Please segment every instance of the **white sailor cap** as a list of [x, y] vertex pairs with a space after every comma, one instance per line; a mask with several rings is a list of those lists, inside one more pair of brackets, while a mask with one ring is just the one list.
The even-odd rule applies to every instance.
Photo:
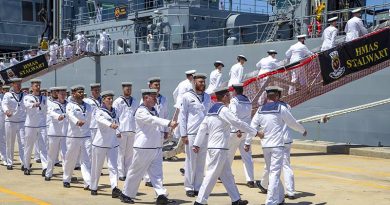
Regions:
[[328, 22], [332, 22], [337, 20], [338, 19], [337, 15], [336, 17], [329, 18], [328, 21]]
[[357, 8], [351, 11], [352, 13], [356, 13], [361, 12], [362, 9], [361, 8]]
[[284, 89], [278, 86], [269, 86], [265, 88], [265, 91], [268, 93], [278, 92], [282, 92], [283, 90]]
[[72, 90], [70, 91], [84, 90], [85, 90], [85, 87], [82, 85], [73, 85], [70, 89]]
[[274, 50], [268, 50], [267, 53], [270, 54], [276, 54], [278, 53]]
[[308, 36], [305, 34], [301, 34], [303, 35], [297, 35], [296, 38], [298, 39], [302, 38], [306, 38]]
[[29, 90], [31, 88], [28, 86], [23, 86], [22, 85], [21, 90]]
[[229, 92], [229, 88], [227, 87], [220, 87], [216, 89], [215, 88], [214, 93], [217, 95], [222, 95], [228, 92]]
[[196, 73], [196, 70], [189, 70], [185, 72], [186, 75], [190, 75]]
[[105, 91], [104, 91], [100, 93], [100, 96], [103, 98], [110, 96], [114, 96], [115, 95], [114, 92], [115, 91], [109, 90]]
[[43, 81], [40, 79], [34, 79], [30, 80], [31, 85], [32, 84], [35, 83], [39, 83], [39, 84]]
[[97, 87], [101, 87], [101, 84], [99, 83], [94, 83], [90, 84], [90, 87], [93, 88]]
[[13, 83], [16, 82], [20, 82], [24, 79], [20, 78], [13, 78], [9, 80], [9, 81]]
[[203, 73], [195, 73], [194, 75], [193, 73], [193, 78], [196, 79], [198, 78], [207, 79], [207, 74]]
[[59, 87], [55, 87], [57, 91], [67, 91], [67, 87], [65, 86], [57, 86]]
[[235, 88], [240, 88], [244, 86], [244, 84], [242, 83], [238, 83], [236, 84], [232, 84], [232, 87]]
[[41, 92], [45, 92], [46, 91], [47, 93], [48, 89], [46, 88], [41, 88], [40, 90]]
[[224, 66], [224, 65], [222, 61], [215, 61], [214, 64], [215, 68], [216, 67], [220, 65], [222, 65], [223, 68]]
[[131, 82], [122, 82], [121, 85], [122, 83], [122, 87], [127, 86], [132, 86], [133, 83]]
[[149, 79], [148, 77], [148, 82], [151, 83], [156, 82], [160, 82], [161, 80], [161, 78], [159, 77], [150, 77]]
[[50, 87], [50, 89], [49, 87], [50, 91], [58, 91], [58, 87]]
[[10, 86], [6, 85], [2, 86], [3, 89], [10, 89]]
[[247, 58], [243, 55], [238, 55], [237, 58], [240, 59], [240, 58], [246, 61], [247, 61]]
[[156, 89], [141, 89], [142, 96], [147, 95], [153, 94], [157, 94], [158, 92], [158, 90]]

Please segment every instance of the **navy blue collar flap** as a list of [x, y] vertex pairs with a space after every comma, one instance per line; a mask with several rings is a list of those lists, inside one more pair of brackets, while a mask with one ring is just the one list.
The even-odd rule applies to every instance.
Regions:
[[258, 110], [259, 114], [276, 113], [280, 113], [281, 107], [282, 104], [279, 102], [269, 102], [271, 103], [267, 103], [261, 107], [262, 108]]
[[209, 110], [207, 115], [209, 116], [212, 115], [218, 115], [223, 107], [224, 107], [226, 106], [222, 103], [215, 103]]

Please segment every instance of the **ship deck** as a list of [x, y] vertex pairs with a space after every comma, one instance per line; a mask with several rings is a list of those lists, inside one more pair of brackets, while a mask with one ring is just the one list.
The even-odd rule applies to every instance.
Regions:
[[[358, 156], [335, 154], [326, 154], [321, 152], [298, 149], [292, 149], [292, 165], [295, 173], [296, 193], [297, 199], [293, 200], [286, 199], [286, 204], [302, 205], [317, 204], [372, 204], [381, 205], [390, 204], [390, 160], [386, 159], [362, 157]], [[20, 205], [25, 204], [53, 204], [68, 205], [81, 204], [85, 205], [90, 204], [96, 205], [103, 204], [123, 204], [117, 199], [112, 199], [108, 177], [108, 171], [105, 167], [100, 182], [99, 196], [91, 196], [89, 191], [84, 191], [80, 171], [75, 171], [75, 175], [79, 178], [79, 182], [73, 183], [69, 189], [62, 188], [61, 169], [56, 166], [54, 178], [48, 183], [40, 176], [41, 172], [37, 163], [34, 162], [32, 176], [26, 176], [19, 170], [20, 165], [15, 166], [13, 171], [7, 171], [5, 166], [0, 166], [0, 204]], [[189, 198], [185, 196], [183, 185], [183, 178], [178, 170], [184, 165], [183, 159], [184, 155], [180, 155], [178, 161], [164, 162], [164, 183], [170, 194], [169, 197], [177, 201], [177, 204], [193, 204], [195, 198]], [[241, 159], [236, 159], [233, 164], [233, 170], [237, 184], [243, 199], [247, 199], [251, 205], [257, 205], [264, 204], [266, 195], [260, 193], [257, 188], [249, 188], [245, 186], [245, 178]], [[217, 183], [208, 202], [211, 205], [224, 205], [230, 204], [230, 199], [221, 183]], [[142, 182], [135, 204], [154, 204], [155, 196], [153, 189], [144, 186]], [[253, 146], [255, 166], [255, 178], [259, 179], [262, 174], [264, 163], [259, 143]], [[119, 188], [122, 188], [123, 182], [119, 182]]]

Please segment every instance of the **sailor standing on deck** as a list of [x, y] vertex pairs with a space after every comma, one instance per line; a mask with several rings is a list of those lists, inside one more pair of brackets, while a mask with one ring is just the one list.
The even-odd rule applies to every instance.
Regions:
[[91, 169], [91, 157], [90, 153], [91, 147], [91, 138], [90, 123], [92, 114], [92, 110], [91, 106], [83, 101], [84, 95], [84, 86], [80, 85], [76, 85], [71, 87], [72, 95], [72, 101], [69, 102], [66, 107], [66, 111], [69, 122], [66, 141], [67, 147], [67, 152], [65, 156], [63, 179], [63, 186], [66, 188], [70, 188], [70, 183], [72, 174], [79, 156], [81, 160], [81, 171], [84, 182], [84, 189], [87, 190], [89, 189], [91, 176], [90, 177]]
[[49, 50], [50, 59], [49, 60], [49, 66], [52, 65], [58, 64], [57, 63], [58, 47], [58, 46], [55, 39], [53, 39], [52, 41], [51, 39]]
[[16, 54], [14, 53], [12, 53], [12, 59], [11, 57], [9, 67], [13, 66], [19, 63], [20, 63], [16, 58]]
[[238, 63], [237, 63], [231, 67], [229, 74], [230, 75], [230, 79], [228, 83], [228, 86], [230, 86], [233, 84], [241, 83], [243, 81], [244, 75], [244, 65], [247, 60], [245, 56], [243, 55], [238, 55], [237, 58]]
[[249, 203], [245, 200], [241, 200], [239, 191], [238, 191], [231, 168], [231, 164], [229, 160], [229, 141], [231, 137], [240, 137], [236, 135], [230, 136], [230, 129], [231, 126], [246, 133], [252, 137], [261, 134], [244, 122], [237, 118], [233, 112], [226, 107], [229, 103], [230, 99], [230, 94], [228, 88], [220, 88], [215, 91], [218, 102], [213, 105], [208, 111], [207, 115], [201, 124], [193, 144], [193, 151], [198, 154], [202, 149], [207, 150], [207, 168], [204, 179], [197, 198], [194, 205], [198, 205], [207, 204], [207, 201], [219, 177], [221, 180], [230, 197], [233, 205], [245, 205]]
[[324, 51], [332, 48], [335, 47], [335, 42], [338, 30], [336, 26], [337, 26], [337, 21], [338, 17], [333, 17], [327, 20], [330, 24], [324, 31], [322, 36], [323, 42], [323, 43], [321, 47], [321, 51]]
[[207, 150], [203, 148], [200, 152], [196, 153], [192, 152], [191, 150], [200, 125], [205, 117], [207, 112], [212, 105], [210, 96], [204, 92], [206, 84], [205, 82], [206, 74], [200, 73], [193, 74], [194, 82], [194, 87], [183, 95], [178, 119], [181, 137], [182, 140], [185, 145], [185, 151], [186, 155], [185, 162], [185, 179], [184, 184], [187, 197], [194, 197], [197, 195], [203, 180]]
[[149, 174], [153, 186], [158, 197], [157, 196], [156, 205], [163, 205], [172, 203], [172, 201], [167, 198], [168, 193], [163, 185], [162, 154], [162, 138], [160, 132], [161, 127], [169, 127], [174, 128], [177, 126], [177, 122], [159, 118], [154, 107], [157, 102], [157, 89], [143, 89], [141, 91], [144, 103], [136, 110], [135, 117], [137, 128], [134, 145], [134, 154], [133, 161], [128, 171], [122, 195], [120, 197], [121, 201], [125, 203], [135, 203], [131, 198], [135, 198], [141, 181], [146, 172]]
[[101, 173], [106, 156], [109, 173], [109, 177], [112, 190], [112, 198], [117, 198], [121, 195], [121, 191], [117, 188], [118, 174], [118, 168], [117, 164], [118, 158], [118, 149], [119, 143], [117, 139], [121, 137], [120, 132], [119, 125], [119, 121], [118, 117], [116, 113], [116, 109], [112, 107], [113, 101], [114, 91], [105, 91], [101, 93], [102, 99], [102, 106], [96, 109], [96, 121], [98, 126], [98, 130], [96, 135], [92, 143], [92, 156], [91, 179], [91, 195], [97, 195], [98, 184]]
[[4, 61], [4, 59], [0, 58], [0, 70], [3, 70], [7, 68], [7, 66], [5, 66]]
[[100, 106], [101, 108], [102, 99], [100, 95], [101, 87], [100, 83], [92, 83], [94, 84], [90, 84], [91, 92], [91, 96], [87, 98], [84, 98], [84, 102], [90, 105], [92, 109], [92, 114], [90, 126], [91, 132], [92, 141], [93, 140], [97, 132], [98, 127], [97, 125], [95, 112]]
[[[267, 50], [268, 56], [269, 57], [262, 58], [256, 65], [256, 66], [259, 70], [258, 76], [275, 70], [279, 67], [279, 63], [277, 59], [276, 58], [277, 52], [274, 50], [269, 50], [268, 52]], [[258, 99], [258, 103], [259, 105], [263, 105], [266, 98], [266, 95], [265, 90]], [[262, 88], [265, 86], [268, 79], [268, 77], [264, 77], [260, 79], [260, 87]]]
[[[285, 104], [280, 102], [279, 100], [281, 96], [280, 87], [274, 86], [270, 86], [266, 88], [267, 96], [267, 103], [259, 108], [252, 120], [251, 127], [258, 129], [259, 127], [264, 130], [264, 137], [261, 141], [266, 165], [266, 169], [269, 173], [269, 182], [266, 202], [265, 205], [276, 205], [284, 202], [284, 189], [280, 179], [281, 169], [283, 165], [283, 158], [285, 145], [284, 136], [286, 131], [285, 126], [287, 126], [301, 133], [305, 136], [307, 133], [303, 127], [303, 126], [296, 122], [295, 118], [291, 114]], [[245, 148], [249, 150], [250, 146], [249, 140], [247, 140]]]
[[63, 52], [63, 58], [64, 58], [68, 59], [72, 57], [73, 53], [71, 42], [69, 38], [70, 38], [70, 34], [68, 33], [66, 37], [62, 40]]
[[119, 128], [121, 136], [118, 140], [119, 140], [118, 165], [118, 170], [119, 180], [125, 181], [128, 170], [132, 162], [133, 154], [133, 146], [135, 138], [135, 131], [136, 131], [134, 115], [136, 110], [138, 106], [136, 102], [136, 99], [132, 97], [132, 82], [122, 82], [123, 95], [119, 97], [114, 101], [113, 106], [119, 119]]
[[31, 82], [31, 87], [32, 93], [27, 95], [23, 99], [24, 105], [26, 108], [25, 134], [25, 150], [24, 157], [26, 168], [25, 166], [24, 175], [30, 175], [30, 164], [31, 156], [34, 145], [34, 143], [38, 142], [40, 158], [42, 166], [42, 177], [45, 177], [47, 165], [47, 149], [46, 144], [44, 139], [46, 136], [46, 123], [47, 105], [47, 101], [46, 97], [41, 95], [40, 90], [41, 80], [37, 79], [33, 79]]
[[224, 66], [223, 62], [221, 61], [215, 61], [214, 64], [215, 69], [210, 73], [210, 76], [209, 85], [205, 92], [208, 94], [212, 94], [214, 91], [216, 89], [220, 87], [221, 87], [222, 81], [222, 69]]
[[[244, 150], [245, 141], [245, 137], [240, 137], [247, 134], [242, 131], [233, 126], [232, 125], [230, 134], [228, 158], [229, 163], [232, 164], [234, 159], [235, 154], [238, 148], [240, 152], [242, 161], [244, 162], [244, 170], [248, 187], [253, 188], [255, 187], [254, 180], [254, 168], [253, 163], [252, 154], [251, 150]], [[229, 108], [236, 118], [237, 118], [250, 125], [251, 119], [252, 107], [252, 103], [243, 93], [244, 88], [242, 83], [240, 84], [233, 84], [232, 86], [234, 90], [233, 92], [234, 97], [230, 101]]]
[[50, 118], [49, 123], [48, 132], [47, 130], [48, 136], [49, 145], [48, 154], [48, 162], [46, 174], [45, 179], [46, 181], [50, 181], [53, 173], [53, 169], [59, 154], [60, 149], [61, 150], [61, 154], [63, 161], [66, 154], [66, 139], [68, 127], [69, 120], [66, 116], [66, 106], [68, 102], [66, 100], [66, 93], [67, 87], [53, 87], [51, 90], [53, 94], [58, 92], [58, 98], [53, 100], [48, 104], [48, 108], [47, 117]]
[[368, 33], [368, 32], [363, 23], [362, 19], [360, 18], [361, 14], [361, 8], [356, 8], [358, 9], [352, 10], [352, 13], [353, 17], [349, 20], [348, 21], [345, 28], [346, 36], [346, 37], [345, 41], [348, 42], [360, 37]]
[[5, 114], [5, 129], [7, 166], [7, 170], [13, 170], [13, 163], [15, 140], [17, 136], [18, 139], [19, 152], [19, 156], [22, 166], [22, 171], [24, 171], [24, 148], [25, 142], [24, 129], [24, 125], [26, 118], [26, 112], [23, 100], [24, 94], [21, 90], [21, 84], [22, 78], [14, 78], [10, 80], [12, 83], [13, 91], [8, 92], [4, 95], [2, 103], [2, 108]]

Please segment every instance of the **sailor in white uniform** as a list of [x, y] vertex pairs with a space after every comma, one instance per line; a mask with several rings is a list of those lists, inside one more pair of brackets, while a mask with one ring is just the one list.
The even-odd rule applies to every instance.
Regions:
[[210, 96], [204, 92], [206, 84], [205, 82], [206, 74], [200, 73], [196, 73], [194, 76], [194, 88], [183, 95], [182, 102], [178, 119], [181, 137], [181, 139], [185, 145], [185, 151], [186, 155], [185, 162], [185, 179], [184, 184], [187, 197], [195, 197], [199, 190], [203, 180], [204, 174], [205, 163], [207, 151], [206, 149], [202, 149], [198, 154], [191, 151], [192, 147], [200, 125], [212, 104]]
[[[0, 70], [4, 70], [8, 67], [6, 65], [5, 67], [4, 60], [2, 59], [0, 59]], [[2, 81], [1, 81], [2, 83], [4, 82]]]
[[[275, 70], [279, 67], [279, 63], [277, 59], [276, 58], [277, 52], [274, 50], [269, 50], [268, 52], [267, 50], [268, 56], [269, 57], [262, 58], [256, 65], [256, 66], [259, 70], [259, 71], [258, 75], [262, 75], [270, 72]], [[260, 105], [264, 104], [265, 98], [266, 100], [266, 95], [265, 90], [258, 99], [258, 104]], [[265, 86], [268, 79], [268, 77], [264, 77], [260, 79], [260, 87], [262, 88]]]
[[353, 17], [349, 20], [348, 21], [345, 27], [346, 38], [346, 42], [348, 42], [367, 34], [368, 32], [363, 23], [362, 19], [360, 18], [361, 14], [361, 8], [356, 8], [358, 9], [352, 10], [352, 13]]
[[91, 169], [91, 157], [90, 153], [91, 147], [91, 138], [90, 125], [92, 113], [92, 109], [91, 106], [83, 101], [84, 95], [84, 86], [80, 85], [76, 85], [71, 87], [72, 93], [72, 101], [68, 102], [66, 109], [66, 117], [68, 118], [69, 122], [66, 141], [67, 147], [67, 152], [65, 156], [63, 179], [63, 186], [66, 188], [70, 188], [70, 183], [72, 175], [74, 169], [79, 156], [80, 156], [81, 166], [81, 172], [84, 182], [84, 189], [87, 190], [89, 189], [91, 176], [90, 177]]
[[205, 92], [210, 95], [211, 94], [215, 91], [214, 90], [220, 87], [221, 87], [222, 81], [222, 69], [224, 66], [223, 62], [221, 61], [215, 61], [214, 64], [215, 69], [210, 73], [210, 76], [209, 83], [208, 87]]
[[49, 63], [48, 61], [49, 66], [52, 65], [53, 65], [57, 64], [57, 60], [58, 50], [59, 49], [58, 44], [57, 44], [55, 39], [54, 39], [52, 40], [51, 40], [49, 48], [49, 56], [50, 54]]
[[92, 110], [92, 114], [90, 126], [92, 139], [93, 140], [97, 132], [97, 124], [95, 115], [95, 111], [101, 106], [101, 98], [100, 94], [101, 90], [101, 86], [100, 83], [92, 83], [94, 84], [90, 84], [91, 92], [91, 96], [87, 98], [84, 98], [84, 102], [85, 102], [91, 106]]
[[76, 53], [78, 55], [79, 55], [86, 51], [86, 42], [87, 44], [86, 38], [84, 34], [84, 31], [81, 31], [80, 34], [76, 35], [77, 44]]
[[16, 59], [16, 55], [14, 52], [12, 55], [12, 59], [11, 57], [9, 67], [13, 66], [19, 63], [21, 63]]
[[101, 93], [102, 99], [102, 106], [96, 110], [96, 119], [98, 127], [97, 133], [92, 143], [92, 156], [91, 179], [91, 195], [97, 195], [97, 192], [99, 180], [105, 159], [107, 156], [107, 164], [108, 166], [110, 183], [112, 191], [112, 198], [117, 198], [121, 195], [121, 191], [117, 188], [118, 174], [118, 168], [117, 164], [118, 158], [118, 151], [119, 143], [117, 139], [121, 137], [120, 133], [119, 124], [119, 119], [116, 113], [116, 109], [112, 107], [113, 101], [114, 91], [105, 91]]
[[207, 168], [203, 182], [200, 188], [198, 196], [194, 205], [198, 205], [207, 204], [207, 201], [219, 177], [227, 191], [231, 199], [233, 205], [245, 205], [249, 202], [245, 200], [241, 200], [239, 191], [238, 191], [231, 168], [231, 164], [229, 160], [229, 142], [232, 137], [240, 137], [236, 135], [230, 136], [230, 129], [231, 126], [246, 133], [252, 137], [256, 136], [258, 134], [256, 129], [252, 128], [246, 123], [237, 118], [233, 112], [226, 107], [229, 103], [230, 99], [230, 94], [228, 88], [220, 88], [215, 91], [218, 102], [213, 105], [208, 111], [207, 115], [201, 124], [193, 144], [193, 152], [198, 153], [203, 149], [207, 150]]
[[118, 97], [114, 102], [113, 106], [119, 119], [119, 128], [121, 136], [118, 140], [119, 140], [118, 165], [118, 170], [119, 180], [125, 181], [128, 170], [132, 162], [133, 154], [133, 146], [135, 138], [135, 133], [136, 129], [134, 116], [135, 112], [138, 107], [138, 105], [135, 98], [131, 96], [132, 94], [132, 82], [122, 82], [123, 95]]
[[45, 181], [50, 181], [53, 173], [54, 166], [58, 157], [60, 150], [61, 150], [63, 161], [66, 154], [66, 139], [68, 127], [69, 120], [66, 116], [66, 108], [67, 102], [66, 97], [66, 93], [67, 87], [54, 87], [51, 89], [52, 93], [58, 93], [58, 98], [53, 100], [48, 103], [48, 108], [47, 117], [50, 118], [49, 123], [48, 132], [47, 130], [48, 136], [49, 145], [48, 154], [48, 162], [46, 174]]
[[46, 123], [47, 105], [47, 101], [46, 97], [41, 95], [40, 88], [41, 84], [41, 80], [37, 79], [33, 79], [31, 82], [31, 87], [32, 93], [27, 95], [23, 99], [24, 105], [26, 109], [25, 134], [25, 149], [24, 158], [26, 166], [24, 172], [25, 175], [30, 175], [30, 163], [32, 151], [35, 143], [38, 142], [40, 158], [42, 166], [42, 176], [45, 177], [46, 170], [47, 166], [47, 149], [45, 141], [46, 135]]
[[[247, 134], [233, 126], [231, 128], [229, 144], [228, 160], [231, 165], [238, 147], [240, 152], [241, 158], [244, 164], [244, 170], [247, 183], [247, 187], [253, 188], [255, 187], [254, 180], [254, 168], [252, 156], [252, 152], [250, 150], [246, 151], [244, 149], [245, 141], [245, 137], [240, 137]], [[234, 97], [230, 101], [229, 108], [235, 117], [248, 124], [250, 124], [251, 120], [252, 106], [252, 102], [243, 93], [243, 83], [239, 84], [233, 84], [232, 86], [234, 90], [233, 93]]]
[[241, 83], [243, 81], [244, 75], [244, 65], [247, 60], [247, 58], [243, 55], [238, 55], [237, 58], [238, 63], [234, 64], [231, 68], [229, 73], [230, 77], [230, 79], [228, 83], [228, 86], [230, 86], [233, 84]]
[[68, 38], [70, 38], [70, 34], [68, 33], [66, 37], [62, 40], [63, 52], [63, 58], [64, 58], [68, 59], [72, 57], [73, 53], [73, 51], [70, 39]]
[[180, 82], [173, 92], [173, 98], [175, 103], [174, 107], [178, 109], [179, 107], [180, 109], [182, 95], [193, 88], [193, 74], [196, 73], [196, 70], [189, 70], [185, 72], [186, 76], [186, 79]]
[[13, 90], [9, 92], [5, 93], [2, 103], [2, 108], [4, 112], [5, 116], [5, 128], [6, 150], [7, 170], [12, 170], [13, 168], [14, 149], [16, 136], [18, 139], [19, 153], [20, 159], [22, 166], [22, 172], [24, 169], [24, 146], [25, 142], [24, 129], [24, 125], [26, 117], [26, 112], [23, 100], [24, 94], [21, 90], [21, 78], [14, 78], [11, 79]]
[[109, 52], [109, 38], [107, 33], [103, 28], [102, 33], [98, 34], [100, 35], [98, 42], [99, 50], [99, 52], [105, 55], [107, 55]]
[[[267, 205], [276, 205], [284, 202], [284, 189], [280, 179], [281, 169], [283, 165], [284, 145], [284, 137], [286, 129], [285, 128], [286, 125], [291, 128], [301, 133], [305, 136], [307, 133], [301, 124], [299, 124], [291, 114], [289, 110], [285, 105], [279, 101], [281, 94], [281, 88], [276, 86], [270, 86], [266, 88], [267, 94], [267, 103], [259, 108], [252, 120], [251, 127], [258, 129], [258, 128], [263, 129], [264, 137], [261, 141], [266, 165], [266, 169], [269, 174], [269, 182], [266, 202], [264, 203]], [[250, 140], [247, 140], [245, 148], [248, 149], [250, 146]]]
[[[6, 148], [5, 131], [5, 115], [2, 109], [0, 109], [0, 160], [3, 161], [3, 165], [6, 166], [7, 166], [6, 153]], [[2, 86], [3, 88], [3, 84], [1, 82], [0, 85], [0, 106], [2, 102], [4, 96]]]
[[141, 181], [146, 172], [148, 173], [157, 196], [156, 204], [160, 205], [169, 204], [173, 202], [167, 198], [168, 193], [163, 185], [162, 154], [162, 139], [160, 131], [161, 127], [169, 127], [174, 128], [177, 126], [177, 122], [160, 118], [156, 115], [157, 113], [154, 107], [157, 102], [157, 89], [143, 89], [141, 91], [143, 99], [143, 104], [136, 110], [135, 117], [137, 128], [134, 145], [134, 154], [133, 161], [127, 174], [122, 195], [120, 197], [121, 201], [125, 203], [135, 203], [131, 198], [135, 198]]
[[338, 30], [336, 26], [337, 26], [337, 21], [338, 17], [333, 17], [327, 20], [330, 24], [324, 31], [322, 36], [323, 42], [323, 43], [321, 47], [321, 51], [324, 51], [332, 48], [336, 46], [335, 43], [336, 38]]

